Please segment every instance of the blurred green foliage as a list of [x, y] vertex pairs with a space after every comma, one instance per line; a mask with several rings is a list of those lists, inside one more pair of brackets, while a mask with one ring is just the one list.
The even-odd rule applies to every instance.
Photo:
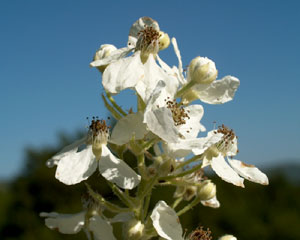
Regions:
[[[269, 172], [270, 186], [264, 186], [246, 182], [246, 188], [242, 189], [222, 181], [214, 176], [213, 180], [217, 185], [217, 196], [222, 206], [218, 209], [213, 209], [199, 205], [181, 217], [181, 223], [188, 233], [200, 225], [211, 229], [214, 239], [224, 234], [229, 233], [235, 235], [238, 239], [249, 240], [257, 239], [262, 240], [300, 240], [300, 183], [287, 180], [286, 175]], [[40, 212], [76, 213], [82, 210], [81, 195], [87, 191], [83, 183], [72, 186], [67, 186], [54, 179], [55, 169], [48, 169], [45, 165], [46, 161], [63, 146], [80, 137], [80, 133], [73, 137], [63, 135], [59, 136], [59, 143], [57, 147], [45, 147], [38, 149], [32, 148], [26, 150], [24, 169], [20, 175], [11, 182], [0, 184], [0, 239], [10, 240], [17, 239], [24, 240], [41, 239], [45, 240], [74, 239], [87, 239], [82, 232], [75, 235], [64, 235], [45, 227], [43, 219], [38, 216]], [[91, 186], [109, 200], [115, 201], [115, 198], [99, 173], [95, 173], [88, 181]], [[162, 195], [168, 204], [172, 203], [172, 195], [175, 189], [171, 187], [160, 187], [155, 189], [150, 206], [154, 206]], [[132, 158], [129, 153], [127, 158]], [[187, 203], [183, 202], [181, 206]]]

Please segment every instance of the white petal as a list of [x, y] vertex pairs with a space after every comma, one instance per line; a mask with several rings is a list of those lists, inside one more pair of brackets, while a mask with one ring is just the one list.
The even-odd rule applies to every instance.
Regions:
[[198, 140], [200, 145], [193, 147], [193, 152], [195, 155], [199, 155], [201, 154], [210, 147], [214, 144], [219, 142], [222, 139], [223, 135], [224, 134], [219, 133], [215, 133], [215, 131], [213, 130], [209, 132], [208, 131], [207, 137], [203, 138], [199, 138], [202, 140]]
[[186, 81], [183, 75], [183, 71], [182, 64], [181, 56], [177, 43], [176, 39], [173, 37], [171, 40], [175, 53], [178, 59], [178, 70], [179, 76], [181, 80], [181, 83], [184, 84], [186, 83]]
[[245, 164], [244, 162], [237, 160], [228, 160], [232, 168], [241, 176], [250, 181], [261, 184], [266, 185], [270, 184], [269, 183], [268, 178], [266, 175], [253, 165]]
[[[159, 67], [155, 61], [154, 56], [150, 54], [147, 61], [144, 65], [144, 78], [137, 82], [137, 84], [135, 88], [138, 93], [145, 103], [149, 100], [152, 95], [153, 92], [157, 85], [157, 84], [160, 80], [164, 80], [167, 81], [167, 79], [172, 79], [172, 80], [168, 80], [172, 82], [173, 79], [175, 86], [177, 81], [175, 77], [172, 77], [167, 74], [163, 69]], [[172, 89], [174, 93], [174, 87], [169, 84], [168, 84]], [[167, 88], [166, 91], [168, 90]]]
[[219, 177], [220, 177], [225, 181], [233, 184], [237, 186], [244, 187], [243, 180], [243, 178], [239, 177], [239, 176], [226, 162], [224, 158], [220, 153], [217, 157], [213, 157], [211, 163], [212, 168], [216, 173]]
[[176, 143], [170, 143], [163, 145], [164, 150], [171, 156], [175, 158], [184, 157], [191, 153], [192, 151], [195, 155], [199, 155], [201, 154], [210, 147], [214, 144], [218, 142], [222, 139], [223, 134], [218, 133], [216, 134], [208, 134], [208, 136], [207, 137], [199, 138], [185, 139], [181, 140], [181, 139]]
[[145, 26], [154, 28], [155, 30], [159, 31], [159, 27], [158, 22], [149, 17], [141, 17], [143, 18], [139, 18], [136, 22], [134, 22], [130, 29], [129, 33], [128, 46], [135, 46], [137, 41], [139, 32], [144, 29], [145, 29]]
[[45, 224], [48, 228], [53, 229], [65, 234], [73, 234], [77, 233], [81, 230], [84, 225], [85, 217], [86, 212], [84, 211], [76, 214], [59, 214], [55, 212], [49, 213], [42, 212], [40, 215], [42, 217], [46, 217], [45, 222]]
[[237, 139], [236, 135], [229, 145], [227, 150], [226, 151], [226, 156], [235, 156], [238, 152]]
[[46, 162], [46, 165], [50, 168], [56, 165], [62, 157], [70, 153], [75, 151], [76, 152], [80, 146], [86, 142], [86, 137], [85, 137], [81, 139], [76, 141], [73, 143], [63, 148], [60, 152], [56, 153], [53, 157]]
[[143, 123], [143, 112], [139, 112], [134, 114], [129, 114], [118, 121], [113, 129], [111, 136], [110, 141], [116, 144], [121, 145], [128, 143], [132, 138], [134, 134], [134, 136], [136, 140], [143, 139], [145, 134], [148, 132], [146, 128], [147, 124]]
[[140, 81], [144, 78], [144, 67], [140, 59], [140, 52], [136, 52], [135, 54], [129, 57], [121, 59], [117, 61], [110, 64], [105, 70], [103, 74], [102, 81], [105, 90], [111, 93], [117, 93], [127, 88], [133, 88]]
[[114, 240], [116, 239], [113, 234], [113, 229], [109, 222], [108, 222], [99, 216], [96, 215], [89, 219], [89, 227], [90, 231], [92, 231], [94, 235], [94, 239], [97, 240]]
[[86, 179], [93, 174], [97, 167], [97, 163], [96, 158], [93, 153], [91, 145], [87, 145], [83, 150], [79, 151], [75, 151], [69, 152], [63, 156], [57, 164], [57, 167], [55, 177], [60, 181], [68, 185], [76, 184]]
[[216, 196], [206, 201], [201, 201], [201, 203], [205, 206], [207, 206], [213, 208], [218, 208], [220, 207], [220, 203], [217, 199]]
[[177, 128], [180, 133], [187, 139], [192, 138], [196, 138], [200, 130], [202, 132], [206, 130], [205, 128], [200, 122], [204, 113], [204, 110], [202, 106], [200, 105], [191, 105], [189, 106], [184, 108], [185, 112], [189, 115], [190, 119], [186, 118], [185, 119], [186, 123], [178, 126]]
[[214, 81], [210, 84], [198, 84], [193, 88], [198, 96], [199, 99], [203, 102], [211, 104], [220, 104], [225, 103], [233, 99], [234, 96], [236, 91], [239, 86], [240, 83], [238, 79], [232, 76], [227, 76], [219, 80]]
[[144, 117], [144, 121], [147, 125], [149, 130], [164, 140], [171, 143], [175, 143], [179, 141], [179, 138], [180, 134], [174, 124], [174, 122], [171, 110], [167, 108], [163, 107], [164, 108], [159, 108], [152, 111], [148, 111], [146, 112]]
[[159, 201], [156, 205], [151, 215], [151, 218], [153, 222], [153, 225], [159, 236], [160, 236], [168, 240], [183, 240], [182, 233], [182, 228], [180, 224], [178, 216], [177, 217], [176, 212], [163, 201]]
[[109, 181], [113, 182], [114, 183], [120, 187], [126, 189], [132, 189], [138, 185], [140, 181], [141, 177], [124, 162], [123, 160], [119, 159], [113, 155], [107, 147], [103, 145], [102, 148], [102, 153], [101, 158], [99, 162], [99, 170], [102, 176]]
[[107, 57], [102, 59], [96, 60], [90, 63], [90, 66], [93, 67], [97, 67], [110, 64], [111, 63], [119, 59], [123, 58], [130, 53], [133, 49], [134, 48], [127, 47], [123, 47], [125, 48], [118, 49], [110, 53], [111, 54]]

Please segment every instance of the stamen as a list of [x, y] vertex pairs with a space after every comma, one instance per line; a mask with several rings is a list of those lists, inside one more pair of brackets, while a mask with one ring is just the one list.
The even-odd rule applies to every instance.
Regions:
[[182, 125], [186, 123], [186, 118], [189, 119], [190, 119], [189, 114], [188, 116], [189, 111], [186, 112], [184, 108], [183, 109], [182, 104], [179, 104], [175, 101], [177, 100], [170, 101], [172, 100], [167, 100], [165, 99], [167, 105], [167, 109], [168, 108], [171, 110], [175, 126], [177, 126]]
[[224, 134], [223, 135], [222, 139], [216, 146], [220, 152], [225, 152], [230, 148], [233, 143], [234, 145], [234, 139], [238, 138], [237, 137], [232, 129], [230, 129], [223, 124], [221, 125], [223, 126], [219, 126], [214, 132], [215, 134], [220, 133]]
[[189, 239], [190, 240], [210, 240], [212, 239], [211, 232], [208, 227], [207, 230], [204, 230], [202, 226], [200, 227], [199, 227], [190, 234]]
[[152, 27], [146, 26], [145, 24], [145, 28], [138, 33], [138, 37], [137, 48], [138, 50], [147, 51], [154, 51], [154, 53], [157, 53], [158, 49], [159, 39], [160, 35], [159, 32]]
[[99, 135], [99, 133], [107, 133], [107, 135], [109, 131], [108, 130], [110, 127], [106, 125], [106, 121], [104, 120], [99, 120], [98, 117], [93, 117], [91, 123], [89, 127], [89, 129], [92, 133], [94, 138], [95, 137]]

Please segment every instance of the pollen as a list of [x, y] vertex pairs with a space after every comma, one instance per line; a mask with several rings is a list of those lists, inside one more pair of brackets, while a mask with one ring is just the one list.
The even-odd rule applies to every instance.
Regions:
[[156, 49], [158, 46], [160, 35], [160, 33], [152, 27], [147, 26], [143, 26], [146, 27], [138, 33], [138, 37], [139, 39], [137, 45], [138, 50], [147, 51]]
[[[234, 139], [237, 139], [237, 137], [232, 129], [230, 129], [223, 124], [221, 125], [223, 126], [219, 126], [214, 132], [215, 134], [220, 133], [224, 134], [222, 139], [217, 146], [217, 147], [220, 151], [225, 152], [234, 144]], [[238, 150], [237, 151], [238, 153]]]
[[106, 121], [104, 120], [100, 120], [94, 117], [93, 116], [93, 121], [92, 119], [91, 123], [89, 127], [89, 131], [90, 130], [93, 136], [94, 137], [96, 137], [100, 134], [108, 134], [109, 132], [109, 126], [106, 125]]
[[190, 234], [189, 239], [190, 240], [212, 240], [211, 232], [208, 227], [207, 230], [204, 230], [202, 226], [200, 227], [199, 227]]
[[186, 110], [182, 107], [182, 104], [177, 103], [176, 100], [170, 101], [172, 100], [165, 99], [165, 101], [168, 109], [169, 108], [171, 110], [175, 126], [177, 126], [181, 125], [186, 124], [186, 119], [190, 119], [189, 114], [188, 116], [188, 111], [184, 111]]

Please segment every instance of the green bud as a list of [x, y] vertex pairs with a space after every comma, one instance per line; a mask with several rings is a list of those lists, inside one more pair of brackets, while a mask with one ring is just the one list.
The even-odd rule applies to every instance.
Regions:
[[188, 81], [193, 81], [199, 84], [209, 84], [215, 80], [217, 76], [218, 71], [216, 69], [215, 63], [211, 60], [205, 57], [202, 57], [198, 56], [191, 61], [188, 68]]
[[221, 237], [217, 240], [237, 240], [237, 238], [232, 235], [225, 235]]
[[209, 180], [205, 180], [198, 188], [198, 198], [199, 196], [201, 200], [204, 201], [208, 200], [214, 197], [215, 197], [216, 193], [216, 185]]
[[141, 223], [141, 221], [135, 219], [131, 219], [126, 225], [127, 233], [127, 239], [130, 240], [141, 240], [144, 235], [144, 228], [145, 228], [144, 224]]
[[[97, 50], [95, 54], [93, 59], [94, 61], [103, 59], [109, 56], [113, 51], [117, 50], [117, 49], [114, 45], [108, 44], [105, 44], [101, 45], [100, 49]], [[103, 73], [105, 69], [108, 65], [101, 65], [103, 66], [98, 66], [97, 69], [102, 73]]]
[[159, 49], [160, 51], [165, 49], [169, 46], [170, 42], [170, 38], [169, 38], [168, 34], [161, 31], [158, 33], [160, 34], [159, 41]]

